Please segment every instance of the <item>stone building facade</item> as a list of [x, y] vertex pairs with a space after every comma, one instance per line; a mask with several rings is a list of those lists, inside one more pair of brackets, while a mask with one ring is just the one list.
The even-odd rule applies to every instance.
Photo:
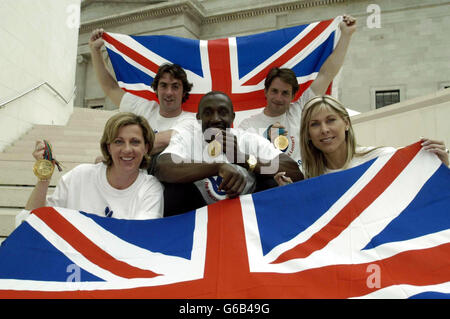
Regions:
[[[76, 81], [77, 89], [76, 106], [87, 107], [102, 106], [106, 109], [115, 109], [114, 105], [106, 98], [97, 82], [90, 60], [88, 41], [91, 30], [102, 26], [106, 31], [135, 35], [165, 34], [197, 39], [211, 39], [252, 34], [328, 19], [347, 13], [357, 18], [357, 28], [342, 69], [336, 78], [334, 95], [350, 108], [364, 113], [376, 108], [377, 97], [396, 95], [402, 101], [432, 93], [450, 86], [450, 43], [448, 35], [450, 28], [450, 1], [436, 0], [323, 0], [319, 1], [305, 0], [290, 1], [286, 0], [172, 0], [166, 1], [136, 0], [108, 1], [84, 0], [81, 4], [81, 23], [79, 34], [77, 73]], [[105, 60], [109, 62], [105, 51]]]

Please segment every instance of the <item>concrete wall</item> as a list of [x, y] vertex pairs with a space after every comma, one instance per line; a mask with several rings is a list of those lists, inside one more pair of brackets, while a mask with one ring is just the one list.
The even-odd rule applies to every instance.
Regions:
[[0, 151], [29, 129], [34, 123], [45, 124], [65, 124], [73, 110], [73, 101], [72, 96], [74, 89], [78, 32], [79, 10], [80, 0], [41, 0], [37, 1], [19, 0], [6, 0], [0, 2], [1, 21], [0, 26], [0, 37], [3, 41], [0, 50], [0, 104], [13, 98], [41, 83], [47, 82], [70, 103], [66, 103], [45, 85], [7, 104], [0, 107]]
[[418, 141], [420, 137], [424, 137], [444, 141], [446, 146], [450, 148], [450, 89], [446, 89], [438, 92], [384, 107], [384, 108], [356, 115], [351, 118], [355, 132], [358, 144], [362, 145], [403, 147]]
[[364, 13], [369, 3], [377, 3], [381, 11], [380, 16], [380, 28], [367, 28], [367, 17], [360, 16], [360, 25], [352, 41], [342, 72], [340, 99], [351, 108], [362, 112], [366, 112], [374, 109], [374, 90], [379, 89], [400, 88], [401, 101], [412, 99], [436, 92], [446, 83], [450, 86], [450, 43], [447, 30], [450, 30], [450, 3], [446, 1], [435, 0], [417, 1], [406, 0], [386, 1], [356, 1], [348, 6], [348, 10], [358, 15]]

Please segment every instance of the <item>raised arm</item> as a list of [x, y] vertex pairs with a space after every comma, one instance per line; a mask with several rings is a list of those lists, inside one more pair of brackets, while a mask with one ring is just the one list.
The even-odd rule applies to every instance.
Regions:
[[97, 29], [92, 32], [89, 42], [93, 66], [98, 80], [104, 92], [111, 100], [116, 106], [120, 106], [121, 99], [125, 93], [119, 86], [115, 78], [111, 75], [106, 66], [102, 56], [101, 49], [104, 44], [102, 37], [104, 30], [102, 29]]
[[344, 15], [343, 20], [339, 25], [341, 31], [341, 35], [336, 47], [332, 53], [327, 59], [324, 63], [319, 71], [317, 78], [312, 82], [311, 87], [312, 91], [317, 95], [321, 95], [325, 93], [328, 87], [332, 81], [339, 71], [343, 64], [347, 51], [350, 41], [352, 35], [356, 29], [356, 19], [351, 16]]
[[[48, 180], [38, 180], [25, 206], [25, 209], [30, 211], [35, 209], [46, 205], [46, 197], [48, 189], [50, 183], [50, 179]], [[45, 147], [43, 141], [36, 141], [35, 148], [33, 152], [33, 156], [36, 160], [43, 159], [44, 151]]]

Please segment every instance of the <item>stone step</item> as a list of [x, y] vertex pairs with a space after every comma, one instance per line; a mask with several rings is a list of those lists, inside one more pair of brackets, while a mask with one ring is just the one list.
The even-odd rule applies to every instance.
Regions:
[[118, 112], [119, 110], [118, 109], [114, 110], [102, 110], [85, 108], [73, 107], [73, 112], [71, 116], [78, 117], [94, 116], [97, 118], [108, 118], [113, 114]]
[[88, 108], [80, 107], [76, 107], [76, 105], [73, 109], [73, 112], [84, 113], [96, 113], [100, 112], [101, 113], [105, 113], [117, 111], [117, 109], [113, 110], [99, 109]]
[[106, 123], [106, 120], [102, 121], [98, 121], [86, 119], [72, 119], [67, 122], [66, 127], [73, 128], [80, 128], [94, 130], [98, 130], [103, 131], [104, 127]]
[[[11, 186], [0, 186], [0, 207], [4, 208], [15, 209], [22, 209], [24, 208], [29, 197], [35, 185], [31, 186], [19, 186], [15, 187]], [[50, 186], [48, 191], [48, 195], [51, 195], [54, 191], [55, 187]]]
[[[82, 156], [88, 155], [93, 156], [98, 155], [101, 153], [99, 144], [97, 148], [68, 147], [70, 146], [64, 147], [53, 148], [53, 155], [56, 159], [60, 160], [59, 155], [63, 154], [68, 155], [84, 155]], [[7, 154], [9, 153], [16, 154], [18, 159], [24, 159], [28, 158], [31, 159], [31, 155], [34, 147], [18, 146], [10, 146], [5, 149], [4, 153]]]
[[0, 206], [0, 238], [9, 236], [11, 233], [15, 228], [15, 219], [16, 215], [20, 213], [22, 210], [22, 208], [1, 208]]
[[48, 126], [46, 127], [40, 126], [33, 128], [22, 137], [25, 138], [32, 136], [38, 136], [36, 137], [45, 136], [78, 136], [82, 137], [87, 136], [95, 136], [100, 138], [103, 132], [102, 129], [88, 129], [81, 127], [77, 128], [62, 126], [64, 127]]
[[[85, 149], [93, 149], [100, 148], [100, 138], [98, 141], [94, 142], [89, 142], [81, 140], [79, 141], [62, 141], [58, 140], [50, 143], [55, 151], [59, 148], [68, 148], [66, 147]], [[35, 145], [35, 141], [33, 140], [19, 140], [12, 144], [11, 147], [21, 147], [28, 148], [31, 150], [33, 149]]]
[[[66, 162], [81, 163], [94, 163], [96, 157], [101, 155], [100, 147], [97, 147], [98, 151], [91, 149], [93, 153], [87, 154], [73, 154], [59, 153], [57, 156], [58, 161], [65, 165]], [[0, 153], [0, 161], [18, 161], [35, 162], [34, 158], [30, 152], [26, 153], [22, 150], [20, 153], [16, 152]], [[33, 149], [30, 145], [29, 150]]]
[[110, 117], [117, 113], [115, 112], [113, 113], [106, 114], [102, 116], [98, 116], [97, 114], [87, 115], [72, 114], [67, 124], [79, 123], [90, 122], [95, 123], [100, 125], [104, 125]]
[[20, 139], [22, 140], [29, 141], [33, 141], [45, 139], [48, 140], [53, 146], [53, 143], [57, 141], [74, 142], [78, 141], [80, 142], [82, 141], [95, 143], [95, 142], [99, 143], [102, 134], [98, 134], [94, 136], [87, 135], [89, 136], [72, 135], [54, 134], [53, 135], [50, 131], [48, 134], [38, 136], [30, 135], [25, 135]]
[[118, 112], [106, 112], [108, 113], [103, 113], [97, 114], [99, 113], [89, 114], [84, 114], [74, 113], [70, 116], [69, 121], [72, 120], [89, 120], [101, 122], [105, 122], [112, 116]]
[[[37, 179], [32, 170], [35, 161], [0, 161], [0, 185], [30, 185], [34, 186], [37, 180]], [[55, 170], [51, 180], [50, 185], [55, 185], [61, 176], [80, 163], [66, 162], [62, 163], [64, 167], [62, 172], [60, 172], [55, 167]]]

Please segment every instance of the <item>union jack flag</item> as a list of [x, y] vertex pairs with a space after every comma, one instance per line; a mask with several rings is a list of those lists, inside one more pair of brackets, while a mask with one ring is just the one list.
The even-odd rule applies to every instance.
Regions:
[[434, 155], [421, 149], [417, 143], [348, 170], [319, 177], [231, 200], [225, 200], [185, 214], [154, 220], [122, 220], [97, 216], [67, 209], [45, 207], [38, 209], [5, 240], [0, 248], [0, 298], [225, 298], [401, 298], [450, 297], [450, 170]]
[[197, 40], [165, 35], [133, 36], [111, 33], [104, 33], [103, 37], [120, 87], [133, 94], [152, 100], [158, 100], [150, 86], [160, 65], [167, 62], [179, 64], [186, 70], [189, 81], [194, 84], [189, 99], [182, 106], [187, 111], [196, 112], [199, 100], [206, 93], [212, 90], [223, 91], [231, 97], [236, 112], [264, 107], [266, 103], [264, 95], [264, 80], [269, 70], [274, 66], [291, 68], [296, 74], [300, 84], [296, 99], [305, 91], [316, 77], [321, 66], [332, 52], [340, 35], [339, 24], [342, 20], [341, 16], [334, 19], [246, 36], [209, 40]]

